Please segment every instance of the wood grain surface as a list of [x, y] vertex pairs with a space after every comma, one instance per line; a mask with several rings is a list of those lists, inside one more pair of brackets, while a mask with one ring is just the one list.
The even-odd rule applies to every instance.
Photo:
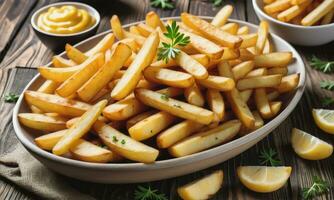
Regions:
[[[334, 200], [334, 157], [319, 161], [306, 161], [296, 156], [291, 147], [290, 140], [291, 128], [296, 127], [311, 133], [329, 142], [334, 143], [334, 137], [324, 133], [314, 125], [311, 113], [312, 108], [321, 106], [320, 99], [326, 96], [334, 97], [333, 92], [322, 90], [319, 86], [319, 81], [333, 79], [333, 74], [324, 74], [309, 67], [306, 60], [314, 54], [321, 58], [334, 60], [334, 43], [323, 46], [309, 48], [295, 46], [302, 56], [306, 64], [307, 74], [307, 86], [301, 101], [291, 115], [274, 131], [262, 141], [247, 151], [232, 159], [214, 167], [198, 172], [177, 178], [142, 184], [147, 185], [164, 193], [172, 200], [180, 199], [176, 192], [177, 187], [218, 169], [224, 169], [224, 186], [212, 199], [218, 200], [225, 199], [247, 200], [256, 199], [300, 199], [300, 193], [303, 187], [308, 187], [311, 183], [312, 176], [317, 175], [328, 181], [331, 185], [331, 191], [317, 199]], [[49, 62], [53, 53], [44, 46], [35, 35], [30, 25], [30, 17], [35, 10], [54, 1], [46, 0], [30, 0], [20, 1], [19, 8], [14, 6], [19, 0], [1, 0], [0, 4], [1, 22], [6, 19], [6, 23], [0, 23], [0, 35], [4, 36], [0, 42], [0, 93], [1, 100], [8, 92], [20, 93], [26, 85], [37, 72], [35, 68]], [[189, 12], [193, 14], [212, 16], [218, 12], [220, 7], [213, 7], [211, 1], [195, 0], [176, 0], [176, 10], [163, 10], [150, 7], [150, 0], [120, 0], [107, 3], [104, 1], [95, 1], [94, 6], [101, 14], [102, 18], [98, 32], [102, 32], [110, 28], [109, 19], [114, 14], [118, 14], [124, 24], [144, 19], [147, 12], [154, 9], [161, 17], [177, 16], [182, 12]], [[292, 166], [293, 171], [288, 183], [279, 191], [267, 194], [254, 193], [242, 186], [236, 175], [236, 168], [241, 165], [257, 165], [259, 151], [269, 147], [276, 149], [284, 165]], [[99, 199], [126, 200], [132, 200], [134, 191], [138, 184], [122, 185], [96, 184], [65, 178], [74, 187]], [[11, 111], [14, 105], [0, 100], [0, 134], [0, 153], [9, 149], [12, 143], [16, 141], [11, 121]], [[235, 8], [232, 18], [244, 20], [255, 24], [259, 22], [252, 7], [250, 0], [225, 0], [222, 4], [231, 4]], [[37, 199], [34, 196], [12, 184], [0, 179], [0, 199]], [[91, 5], [92, 1], [83, 1]]]

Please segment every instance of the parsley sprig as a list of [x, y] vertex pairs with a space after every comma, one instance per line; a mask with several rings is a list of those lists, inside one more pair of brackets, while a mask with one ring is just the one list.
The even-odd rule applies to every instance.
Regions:
[[320, 59], [314, 55], [313, 55], [310, 61], [310, 66], [317, 70], [321, 71], [325, 73], [330, 73], [334, 71], [334, 61], [324, 61]]
[[302, 198], [306, 200], [311, 199], [324, 193], [329, 191], [329, 186], [328, 182], [324, 180], [317, 176], [315, 176], [311, 179], [313, 180], [313, 185], [312, 183], [311, 187], [305, 188], [303, 188], [302, 193]]
[[266, 149], [262, 149], [259, 156], [260, 162], [262, 165], [277, 166], [281, 165], [281, 161], [277, 158], [277, 153], [274, 149], [270, 148]]
[[177, 48], [181, 46], [186, 46], [190, 41], [190, 40], [189, 36], [185, 36], [184, 34], [179, 32], [179, 27], [174, 20], [171, 25], [166, 25], [167, 32], [163, 34], [168, 38], [170, 39], [170, 43], [168, 43], [162, 42], [162, 47], [159, 48], [158, 53], [158, 60], [162, 60], [166, 62], [166, 63], [170, 60], [168, 59], [173, 59], [180, 53], [180, 49]]
[[330, 90], [334, 90], [334, 81], [321, 81], [320, 83], [320, 87], [323, 89]]
[[322, 106], [326, 107], [331, 105], [334, 104], [334, 99], [330, 97], [326, 97], [322, 99], [321, 98], [321, 102]]
[[159, 193], [158, 190], [154, 189], [150, 189], [152, 188], [149, 186], [147, 188], [142, 186], [138, 186], [134, 193], [135, 197], [134, 199], [137, 200], [168, 200], [165, 194]]
[[175, 8], [175, 5], [169, 0], [151, 0], [151, 1], [150, 5], [154, 7], [165, 9], [171, 9]]
[[14, 103], [18, 100], [19, 96], [19, 95], [12, 93], [8, 93], [10, 94], [6, 94], [4, 98], [5, 102], [12, 103]]
[[222, 5], [223, 0], [212, 0], [213, 5], [216, 7], [220, 6], [221, 5]]

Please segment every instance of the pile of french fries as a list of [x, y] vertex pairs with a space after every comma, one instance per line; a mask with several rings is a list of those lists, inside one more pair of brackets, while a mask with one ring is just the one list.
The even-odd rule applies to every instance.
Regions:
[[317, 25], [323, 25], [333, 23], [334, 9], [334, 0], [263, 0], [264, 4], [264, 11], [269, 15], [281, 21], [298, 25], [308, 26]]
[[251, 34], [249, 27], [227, 21], [234, 7], [227, 5], [209, 22], [187, 13], [181, 15], [181, 21], [177, 23], [181, 32], [190, 37], [190, 44], [179, 47], [180, 52], [175, 58], [165, 62], [157, 59], [157, 51], [162, 42], [169, 42], [164, 33], [169, 22], [163, 22], [155, 12], [149, 12], [146, 16], [146, 22], [132, 26], [127, 30], [123, 29], [117, 16], [113, 16], [111, 20], [112, 33], [106, 34], [102, 40], [85, 53], [68, 44], [65, 48], [67, 57], [53, 56], [53, 67], [39, 67], [38, 69], [45, 82], [35, 91], [25, 91], [24, 98], [33, 113], [20, 113], [18, 117], [21, 123], [27, 127], [40, 131], [42, 135], [35, 138], [36, 145], [54, 154], [88, 162], [98, 162], [102, 163], [128, 161], [151, 163], [156, 161], [160, 152], [167, 150], [172, 157], [182, 157], [217, 146], [258, 129], [280, 112], [282, 105], [281, 95], [294, 90], [299, 82], [299, 74], [288, 74], [288, 66], [293, 61], [292, 52], [275, 52], [270, 39], [268, 23], [261, 22], [257, 32]]

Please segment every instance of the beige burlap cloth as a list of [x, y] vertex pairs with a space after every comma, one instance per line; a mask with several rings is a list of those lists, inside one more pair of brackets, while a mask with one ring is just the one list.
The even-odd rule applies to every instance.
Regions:
[[55, 173], [44, 166], [26, 151], [22, 145], [17, 142], [15, 145], [10, 148], [12, 151], [0, 154], [0, 176], [7, 182], [14, 184], [39, 198], [44, 199], [59, 199], [63, 200], [68, 199], [78, 199], [83, 200], [94, 199], [94, 198], [79, 192], [74, 187], [67, 183], [66, 178], [63, 177]]

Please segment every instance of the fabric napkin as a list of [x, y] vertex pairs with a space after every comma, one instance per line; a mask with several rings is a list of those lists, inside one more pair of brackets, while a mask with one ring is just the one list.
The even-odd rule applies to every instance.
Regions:
[[17, 140], [17, 142], [11, 146], [10, 151], [6, 153], [0, 153], [0, 175], [1, 177], [25, 190], [39, 198], [46, 199], [72, 199], [89, 200], [94, 198], [79, 192], [69, 184], [67, 183], [66, 178], [62, 176], [55, 173], [44, 166], [37, 160], [27, 152], [21, 144]]

